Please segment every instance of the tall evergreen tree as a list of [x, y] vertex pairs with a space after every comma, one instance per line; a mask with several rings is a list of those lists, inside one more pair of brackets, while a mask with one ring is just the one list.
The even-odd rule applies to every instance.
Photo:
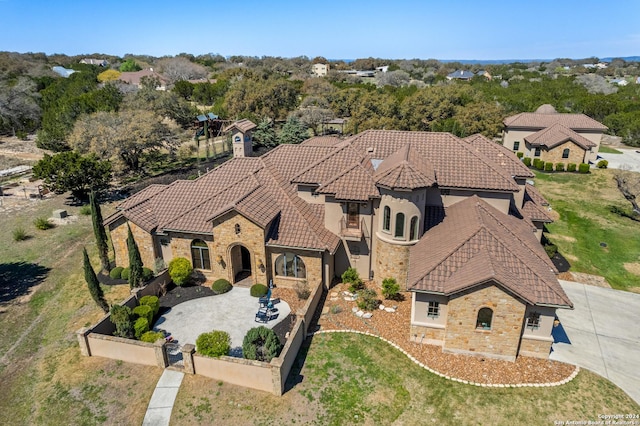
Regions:
[[103, 222], [100, 206], [96, 199], [96, 195], [93, 190], [90, 194], [90, 203], [94, 233], [102, 268], [104, 271], [108, 271], [109, 267], [108, 246], [107, 241], [107, 237]]
[[109, 312], [109, 305], [105, 299], [101, 288], [94, 270], [91, 265], [86, 249], [87, 248], [83, 248], [83, 266], [84, 270], [85, 280], [88, 286], [89, 291], [93, 299], [96, 303], [105, 313]]
[[140, 254], [138, 246], [133, 237], [130, 227], [128, 225], [127, 249], [128, 247], [129, 265], [130, 270], [129, 279], [129, 283], [131, 288], [137, 287], [141, 286], [143, 280], [142, 276], [143, 272], [143, 265]]

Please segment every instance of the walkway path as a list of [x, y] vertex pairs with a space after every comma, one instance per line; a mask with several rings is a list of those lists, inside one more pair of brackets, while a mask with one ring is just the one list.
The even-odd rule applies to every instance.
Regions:
[[569, 363], [588, 369], [608, 379], [622, 389], [640, 404], [640, 329], [637, 325], [640, 321], [640, 294], [591, 286], [574, 282], [560, 281], [563, 288], [574, 304], [574, 310], [557, 309], [557, 315], [560, 320], [560, 326], [555, 328], [553, 333], [555, 341], [552, 347], [551, 359]]
[[152, 396], [143, 421], [143, 426], [168, 426], [170, 421], [172, 409], [184, 375], [184, 373], [176, 371], [165, 369], [159, 380]]

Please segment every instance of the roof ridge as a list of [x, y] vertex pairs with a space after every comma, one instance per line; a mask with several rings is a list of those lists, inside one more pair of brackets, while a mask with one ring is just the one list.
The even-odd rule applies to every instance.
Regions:
[[[345, 144], [342, 146], [335, 147], [335, 149], [326, 155], [310, 165], [291, 178], [291, 182], [295, 182], [300, 176], [308, 172], [323, 163], [330, 158], [347, 149], [347, 148], [351, 148], [351, 144]], [[353, 150], [357, 155], [362, 156], [359, 152], [354, 149]]]
[[514, 193], [515, 192], [519, 191], [519, 187], [512, 177], [494, 163], [491, 159], [481, 152], [475, 151], [472, 149], [470, 144], [465, 142], [460, 138], [454, 136], [456, 143], [468, 152], [475, 156], [480, 160], [492, 170], [501, 176], [511, 187]]

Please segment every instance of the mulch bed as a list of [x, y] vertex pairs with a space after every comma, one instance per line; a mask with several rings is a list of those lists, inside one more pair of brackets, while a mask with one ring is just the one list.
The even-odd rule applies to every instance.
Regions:
[[101, 284], [108, 285], [117, 285], [128, 284], [128, 280], [118, 279], [114, 279], [110, 277], [108, 272], [101, 270], [97, 275], [98, 280]]
[[[318, 317], [318, 325], [321, 330], [355, 330], [375, 334], [395, 343], [424, 364], [444, 375], [478, 383], [497, 384], [545, 383], [558, 382], [567, 378], [574, 372], [575, 366], [555, 361], [519, 356], [515, 362], [511, 362], [476, 356], [444, 353], [439, 346], [411, 342], [409, 338], [411, 307], [411, 293], [405, 293], [404, 301], [382, 301], [387, 306], [397, 306], [396, 312], [374, 311], [371, 319], [365, 319], [355, 316], [352, 309], [357, 303], [343, 300], [342, 291], [348, 290], [348, 285], [340, 284], [330, 290], [324, 306], [330, 308]], [[368, 284], [368, 287], [379, 291], [374, 285]], [[333, 294], [335, 299], [335, 293], [339, 293], [336, 300], [331, 300]]]

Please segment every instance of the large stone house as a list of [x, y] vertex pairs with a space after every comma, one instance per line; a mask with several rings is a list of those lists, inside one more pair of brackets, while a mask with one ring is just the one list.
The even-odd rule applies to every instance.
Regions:
[[477, 354], [511, 360], [519, 354], [547, 357], [552, 343], [551, 332], [556, 308], [571, 308], [571, 303], [556, 280], [556, 271], [539, 242], [542, 226], [549, 221], [543, 199], [526, 181], [534, 176], [510, 150], [479, 135], [461, 139], [447, 133], [369, 130], [346, 139], [327, 137], [312, 138], [299, 145], [282, 145], [259, 157], [234, 158], [194, 181], [177, 181], [169, 185], [152, 185], [127, 199], [106, 222], [112, 235], [117, 265], [127, 266], [126, 236], [129, 225], [140, 248], [144, 264], [151, 267], [158, 257], [167, 263], [174, 257], [186, 257], [196, 269], [212, 279], [225, 278], [233, 282], [266, 283], [272, 280], [277, 286], [294, 286], [300, 282], [329, 287], [348, 267], [355, 267], [361, 276], [380, 285], [384, 278], [394, 278], [412, 294], [412, 317], [407, 339], [440, 345], [445, 351]]
[[546, 104], [541, 106], [533, 113], [526, 112], [505, 118], [503, 122], [505, 127], [503, 135], [503, 145], [514, 152], [521, 152], [525, 158], [539, 159], [546, 162], [569, 164], [594, 163], [597, 157], [602, 136], [608, 127], [583, 114], [558, 113], [553, 106]]

